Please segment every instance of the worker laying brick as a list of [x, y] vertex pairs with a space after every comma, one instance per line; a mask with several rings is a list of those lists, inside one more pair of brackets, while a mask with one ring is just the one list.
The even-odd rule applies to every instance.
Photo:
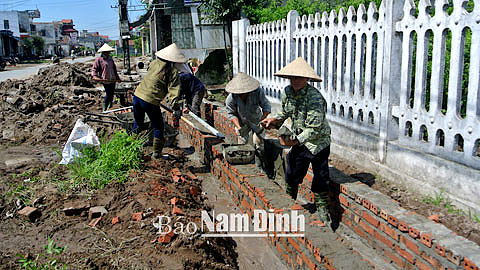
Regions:
[[312, 164], [313, 176], [311, 189], [314, 194], [315, 204], [322, 222], [329, 226], [331, 221], [328, 210], [329, 176], [328, 158], [330, 153], [330, 135], [331, 131], [325, 115], [327, 105], [325, 99], [317, 89], [310, 85], [307, 81], [322, 81], [317, 74], [303, 58], [298, 58], [273, 75], [289, 79], [291, 83], [284, 90], [282, 97], [282, 106], [281, 111], [272, 117], [264, 119], [261, 124], [266, 128], [282, 124], [287, 118], [291, 118], [291, 127], [283, 128], [292, 131], [290, 136], [286, 131], [280, 138], [280, 144], [291, 147], [287, 157], [287, 167], [285, 177], [287, 185], [287, 192], [293, 199], [297, 198], [299, 184], [301, 184], [308, 171], [309, 165]]
[[172, 108], [179, 113], [180, 85], [179, 71], [175, 67], [175, 63], [184, 63], [188, 60], [177, 47], [175, 43], [155, 53], [158, 58], [151, 63], [148, 69], [147, 73], [142, 81], [136, 89], [133, 99], [133, 108], [135, 121], [132, 132], [138, 134], [142, 129], [144, 125], [145, 112], [150, 119], [153, 130], [153, 151], [152, 158], [156, 158], [160, 157], [165, 143], [164, 130], [164, 123], [160, 105], [164, 98], [166, 97]]
[[259, 124], [259, 122], [267, 117], [271, 111], [271, 107], [269, 102], [267, 99], [263, 90], [259, 88], [260, 84], [256, 79], [244, 73], [240, 72], [226, 85], [226, 90], [229, 94], [226, 100], [226, 108], [229, 119], [233, 122], [238, 140], [239, 144], [244, 144], [249, 141], [250, 135], [255, 147], [257, 153], [256, 162], [257, 166], [261, 167], [261, 157], [263, 156], [264, 148], [264, 143], [262, 138], [263, 129]]
[[176, 63], [175, 66], [180, 74], [180, 96], [186, 100], [186, 106], [183, 112], [185, 114], [191, 111], [195, 114], [200, 117], [200, 107], [202, 103], [203, 98], [206, 92], [206, 89], [202, 82], [196, 77], [194, 75], [192, 71], [188, 65], [184, 63]]

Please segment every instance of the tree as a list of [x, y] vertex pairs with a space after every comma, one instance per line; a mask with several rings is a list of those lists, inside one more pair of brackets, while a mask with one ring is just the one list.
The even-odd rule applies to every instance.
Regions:
[[36, 36], [34, 36], [33, 39], [32, 43], [36, 53], [36, 55], [41, 55], [43, 54], [44, 44], [45, 46], [45, 41], [42, 37]]

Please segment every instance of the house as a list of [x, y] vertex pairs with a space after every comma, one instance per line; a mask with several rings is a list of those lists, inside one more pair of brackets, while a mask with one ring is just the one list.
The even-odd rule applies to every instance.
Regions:
[[23, 55], [23, 51], [21, 48], [22, 43], [21, 39], [30, 36], [31, 31], [35, 28], [32, 23], [34, 18], [40, 18], [40, 13], [38, 9], [36, 10], [14, 11], [0, 11], [0, 29], [1, 33], [0, 56], [9, 56], [15, 54]]
[[32, 34], [42, 37], [45, 41], [44, 53], [46, 57], [54, 55], [62, 55], [61, 48], [58, 43], [62, 36], [61, 31], [61, 22], [33, 22], [36, 31]]
[[[130, 55], [135, 55], [141, 52], [137, 52], [136, 48], [134, 47], [135, 43], [134, 40], [128, 40], [128, 44], [129, 50]], [[123, 50], [121, 42], [122, 41], [116, 40], [115, 43], [116, 54], [119, 55], [119, 54], [123, 54]]]
[[222, 23], [208, 21], [200, 19], [203, 17], [199, 9], [200, 1], [186, 0], [171, 0], [154, 3], [155, 7], [149, 22], [150, 26], [150, 54], [174, 42], [182, 49], [187, 58], [192, 58], [194, 57], [203, 60], [210, 51], [232, 46], [228, 34], [224, 36], [224, 28]]

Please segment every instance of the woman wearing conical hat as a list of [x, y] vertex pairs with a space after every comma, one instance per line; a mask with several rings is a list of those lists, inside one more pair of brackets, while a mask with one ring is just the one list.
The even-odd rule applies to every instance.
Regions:
[[[271, 111], [271, 107], [269, 102], [267, 99], [263, 90], [259, 88], [260, 84], [256, 79], [244, 73], [240, 72], [226, 85], [226, 90], [229, 94], [226, 100], [226, 108], [229, 119], [233, 122], [236, 131], [238, 143], [243, 144], [247, 143], [251, 135], [256, 148], [262, 157], [263, 155], [263, 140], [258, 136], [264, 130], [259, 126], [259, 122], [267, 117]], [[260, 166], [260, 160], [257, 159], [257, 165]]]
[[312, 164], [313, 176], [311, 189], [313, 193], [318, 214], [326, 226], [330, 225], [330, 216], [327, 208], [329, 188], [328, 184], [329, 178], [328, 159], [330, 152], [330, 128], [326, 118], [326, 101], [319, 91], [308, 83], [308, 81], [322, 81], [319, 76], [303, 58], [299, 57], [279, 71], [273, 75], [289, 79], [290, 83], [285, 89], [282, 95], [282, 110], [273, 117], [263, 120], [261, 124], [268, 128], [282, 123], [288, 118], [292, 119], [290, 129], [293, 135], [279, 137], [282, 145], [292, 147], [287, 156], [287, 168], [285, 176], [287, 185], [287, 192], [293, 199], [297, 199], [298, 186], [303, 180], [307, 173], [310, 163]]
[[91, 74], [94, 80], [102, 83], [104, 87], [105, 91], [105, 96], [103, 106], [103, 111], [107, 110], [111, 107], [113, 103], [113, 99], [115, 88], [115, 82], [121, 81], [117, 71], [116, 66], [113, 60], [110, 56], [110, 53], [115, 50], [106, 43], [97, 51], [102, 54], [96, 59], [92, 67]]
[[174, 65], [178, 63], [186, 63], [187, 59], [177, 47], [175, 43], [170, 45], [155, 53], [157, 57], [149, 66], [147, 73], [144, 78], [136, 89], [133, 99], [133, 107], [135, 123], [134, 122], [133, 132], [138, 134], [142, 129], [144, 125], [145, 112], [150, 119], [154, 133], [153, 150], [152, 158], [156, 158], [160, 157], [165, 142], [164, 133], [164, 124], [160, 104], [166, 96], [168, 101], [174, 110], [179, 110], [178, 104], [180, 97], [180, 81], [178, 71]]

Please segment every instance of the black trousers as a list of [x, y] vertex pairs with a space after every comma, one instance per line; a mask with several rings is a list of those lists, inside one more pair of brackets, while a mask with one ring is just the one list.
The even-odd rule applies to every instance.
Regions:
[[328, 192], [329, 188], [328, 184], [330, 179], [329, 174], [328, 159], [330, 152], [330, 145], [326, 147], [314, 156], [304, 145], [294, 145], [287, 155], [287, 167], [285, 176], [287, 184], [292, 187], [296, 187], [301, 184], [308, 171], [309, 165], [312, 164], [313, 176], [311, 191], [315, 193], [322, 192]]
[[102, 84], [104, 85], [105, 93], [104, 103], [106, 104], [108, 103], [112, 103], [113, 101], [115, 89], [115, 83], [111, 83], [113, 84]]

